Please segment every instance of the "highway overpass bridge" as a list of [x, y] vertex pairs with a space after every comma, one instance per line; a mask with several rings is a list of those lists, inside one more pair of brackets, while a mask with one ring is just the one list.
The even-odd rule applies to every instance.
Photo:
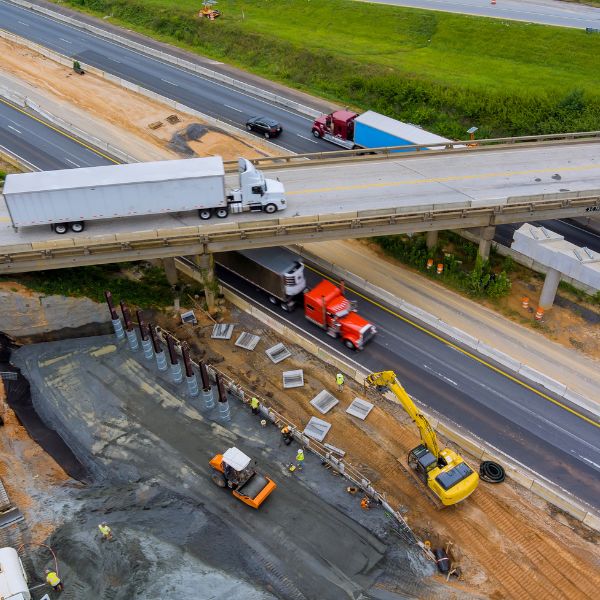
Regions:
[[[547, 145], [489, 147], [479, 150], [466, 148], [423, 154], [404, 153], [369, 156], [347, 156], [335, 159], [310, 161], [285, 157], [260, 166], [285, 183], [289, 209], [274, 216], [254, 213], [230, 216], [225, 220], [205, 224], [193, 213], [116, 219], [111, 221], [89, 221], [85, 233], [57, 236], [47, 227], [33, 227], [14, 232], [4, 200], [0, 204], [0, 274], [115, 262], [211, 253], [216, 251], [307, 242], [459, 228], [492, 227], [499, 224], [582, 216], [600, 210], [600, 142], [595, 140]], [[235, 186], [237, 177], [231, 174], [227, 184]]]

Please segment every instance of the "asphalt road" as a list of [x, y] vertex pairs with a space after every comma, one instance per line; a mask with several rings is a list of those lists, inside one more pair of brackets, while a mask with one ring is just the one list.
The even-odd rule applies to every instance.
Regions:
[[[600, 427], [582, 418], [590, 415], [572, 413], [546, 399], [532, 388], [519, 383], [519, 377], [502, 367], [492, 369], [489, 362], [478, 360], [438, 340], [409, 321], [383, 309], [377, 300], [355, 296], [349, 289], [349, 298], [359, 301], [359, 313], [377, 326], [379, 332], [363, 351], [357, 353], [349, 350], [317, 327], [306, 322], [301, 307], [292, 313], [274, 310], [264, 293], [219, 267], [219, 274], [222, 280], [247, 296], [253, 302], [305, 335], [312, 335], [335, 352], [353, 360], [369, 371], [394, 370], [408, 392], [426, 407], [489, 443], [596, 508], [600, 508]], [[308, 286], [316, 285], [321, 276], [307, 269]]]
[[312, 120], [304, 116], [223, 84], [165, 63], [95, 35], [0, 0], [0, 22], [3, 28], [51, 49], [130, 81], [208, 115], [244, 129], [248, 116], [267, 115], [282, 122], [283, 132], [275, 142], [296, 153], [326, 151], [336, 149], [330, 143], [312, 138], [311, 129]]
[[538, 24], [577, 28], [600, 28], [600, 9], [588, 6], [555, 0], [497, 0], [496, 5], [490, 0], [462, 0], [449, 2], [445, 0], [368, 0], [369, 2], [440, 11], [529, 22]]
[[88, 167], [105, 165], [114, 162], [91, 147], [82, 145], [80, 141], [70, 137], [67, 133], [44, 121], [32, 112], [20, 108], [0, 97], [0, 145], [40, 170], [49, 170], [80, 167]]

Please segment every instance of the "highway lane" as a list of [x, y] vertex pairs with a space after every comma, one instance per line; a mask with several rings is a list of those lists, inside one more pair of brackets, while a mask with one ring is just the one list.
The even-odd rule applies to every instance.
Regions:
[[600, 28], [600, 9], [588, 6], [554, 0], [497, 0], [496, 4], [492, 4], [491, 0], [461, 0], [449, 2], [445, 0], [368, 0], [369, 2], [415, 8], [479, 16], [521, 21], [546, 25], [577, 28]]
[[281, 121], [284, 131], [275, 142], [296, 153], [326, 151], [336, 149], [330, 143], [312, 138], [311, 129], [312, 120], [293, 111], [270, 103], [257, 97], [122, 46], [114, 42], [9, 3], [4, 0], [0, 0], [0, 22], [3, 28], [60, 53], [94, 66], [174, 100], [210, 116], [244, 129], [248, 116], [266, 115]]
[[[222, 280], [282, 321], [292, 325], [298, 332], [315, 337], [318, 341], [370, 371], [394, 370], [405, 387], [422, 405], [478, 436], [528, 467], [596, 508], [600, 507], [600, 427], [592, 417], [581, 412], [589, 421], [550, 401], [553, 396], [542, 390], [543, 395], [518, 381], [518, 377], [505, 369], [461, 351], [454, 346], [442, 342], [415, 325], [408, 319], [399, 317], [388, 307], [363, 294], [359, 297], [349, 290], [349, 298], [359, 300], [359, 312], [378, 327], [379, 332], [361, 353], [352, 352], [315, 326], [307, 323], [300, 308], [292, 313], [274, 310], [264, 293], [219, 267]], [[314, 285], [321, 277], [309, 270], [307, 274], [308, 285]]]
[[44, 121], [40, 117], [5, 100], [0, 97], [0, 145], [41, 170], [48, 170], [70, 168], [99, 166], [109, 164], [114, 161], [107, 156], [73, 138], [58, 128]]

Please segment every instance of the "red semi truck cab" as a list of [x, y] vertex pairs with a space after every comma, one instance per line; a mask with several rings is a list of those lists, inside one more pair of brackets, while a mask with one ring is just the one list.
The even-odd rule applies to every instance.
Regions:
[[304, 301], [305, 317], [325, 330], [333, 337], [340, 337], [344, 344], [350, 349], [361, 350], [364, 346], [376, 333], [376, 328], [356, 312], [355, 303], [350, 302], [344, 295], [344, 290], [327, 280], [322, 280], [318, 285], [304, 294]]
[[354, 148], [354, 120], [359, 116], [355, 112], [344, 110], [339, 110], [329, 114], [318, 117], [314, 122], [312, 128], [312, 132], [314, 137], [325, 139], [329, 141], [350, 149]]

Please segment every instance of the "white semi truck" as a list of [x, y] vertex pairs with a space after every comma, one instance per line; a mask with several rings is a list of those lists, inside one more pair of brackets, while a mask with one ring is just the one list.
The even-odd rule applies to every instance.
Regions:
[[84, 231], [85, 221], [198, 210], [199, 219], [210, 219], [213, 214], [222, 219], [230, 213], [249, 211], [272, 213], [286, 208], [284, 185], [277, 180], [265, 179], [262, 173], [247, 159], [239, 158], [239, 188], [228, 191], [225, 186], [225, 172], [221, 156], [178, 160], [116, 165], [7, 175], [3, 192], [13, 228], [49, 224], [57, 234], [65, 234], [69, 229], [76, 233]]

